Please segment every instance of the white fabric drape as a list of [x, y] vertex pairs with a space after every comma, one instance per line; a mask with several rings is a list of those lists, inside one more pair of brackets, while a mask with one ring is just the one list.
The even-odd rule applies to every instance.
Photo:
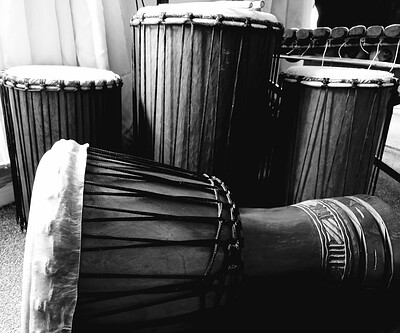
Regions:
[[[128, 9], [132, 15], [135, 9], [132, 1], [126, 0], [21, 0], [0, 0], [0, 13], [2, 13], [0, 24], [0, 68], [6, 68], [17, 65], [40, 64], [56, 64], [75, 65], [107, 69], [111, 69], [109, 63], [108, 37], [124, 39], [129, 31], [129, 20], [122, 23], [123, 15], [122, 10]], [[115, 31], [115, 24], [110, 27], [106, 24], [117, 20], [121, 22], [119, 30]], [[117, 56], [129, 59], [129, 54], [123, 54], [123, 48]]]
[[[84, 180], [88, 145], [79, 145], [75, 141], [62, 139], [56, 142], [51, 149], [44, 154], [38, 166], [32, 193], [32, 208], [30, 212], [30, 221], [26, 236], [22, 282], [21, 317], [21, 333], [36, 332], [71, 332], [72, 324], [77, 298], [77, 287], [79, 276], [79, 264], [81, 249], [81, 232]], [[36, 309], [41, 305], [45, 307], [46, 315]], [[63, 274], [47, 274], [50, 272], [63, 272]]]

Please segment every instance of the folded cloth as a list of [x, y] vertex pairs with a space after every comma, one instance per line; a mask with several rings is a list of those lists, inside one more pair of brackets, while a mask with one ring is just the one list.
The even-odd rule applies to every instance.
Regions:
[[72, 320], [76, 305], [81, 243], [81, 227], [83, 200], [83, 192], [87, 150], [88, 145], [79, 145], [74, 140], [62, 140], [56, 142], [50, 150], [44, 154], [38, 166], [32, 192], [29, 220], [26, 237], [24, 257], [21, 316], [21, 332], [70, 332], [72, 328]]

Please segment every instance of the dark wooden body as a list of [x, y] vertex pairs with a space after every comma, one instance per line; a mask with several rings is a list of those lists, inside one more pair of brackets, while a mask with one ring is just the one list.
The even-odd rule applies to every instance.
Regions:
[[[262, 22], [262, 28], [250, 21], [245, 27], [239, 20], [215, 16], [203, 24], [201, 17], [183, 18], [170, 13], [166, 18], [180, 20], [180, 24], [161, 19], [156, 22], [147, 22], [145, 18], [136, 18], [133, 26], [133, 84], [135, 104], [134, 111], [135, 154], [192, 171], [216, 175], [228, 183], [236, 193], [236, 201], [247, 205], [266, 204], [269, 179], [269, 172], [273, 149], [273, 131], [276, 115], [274, 86], [277, 77], [279, 45], [283, 31], [279, 24]], [[215, 24], [209, 23], [215, 19]]]
[[62, 78], [52, 85], [30, 87], [28, 83], [17, 83], [17, 77], [14, 81], [5, 73], [0, 83], [0, 91], [5, 121], [8, 147], [13, 175], [13, 184], [17, 208], [18, 222], [24, 230], [28, 221], [30, 201], [36, 169], [42, 156], [58, 139], [73, 139], [82, 144], [88, 142], [95, 146], [120, 151], [122, 143], [121, 138], [121, 83], [116, 81], [113, 87], [88, 87], [88, 89], [81, 89], [78, 81], [76, 86], [64, 88]]
[[[354, 234], [353, 224], [344, 210], [337, 206], [334, 210], [343, 218], [345, 228], [351, 232], [352, 270], [343, 281], [339, 281], [332, 267], [322, 268], [321, 263], [321, 246], [319, 234], [309, 215], [299, 208], [292, 206], [268, 209], [240, 208], [244, 239], [244, 270], [239, 300], [232, 313], [225, 313], [221, 320], [221, 327], [231, 318], [236, 318], [230, 327], [234, 332], [255, 331], [261, 330], [267, 332], [350, 332], [391, 333], [400, 332], [400, 319], [398, 315], [399, 285], [399, 243], [400, 239], [399, 216], [385, 203], [377, 197], [361, 195], [357, 197], [370, 204], [378, 212], [387, 227], [393, 248], [394, 274], [390, 290], [386, 289], [387, 278], [385, 264], [385, 243], [379, 230], [377, 222], [362, 206], [345, 197], [336, 198], [353, 212], [361, 224], [365, 235], [370, 265], [365, 273], [364, 261], [358, 236]], [[320, 214], [326, 217], [330, 215]]]
[[277, 134], [280, 143], [275, 152], [271, 173], [275, 182], [277, 206], [285, 205], [316, 198], [324, 198], [362, 193], [368, 193], [371, 185], [371, 176], [375, 157], [378, 152], [383, 135], [384, 123], [388, 116], [388, 107], [390, 98], [393, 91], [393, 86], [361, 86], [334, 87], [329, 85], [315, 86], [310, 86], [294, 80], [288, 80], [282, 72], [282, 101]]

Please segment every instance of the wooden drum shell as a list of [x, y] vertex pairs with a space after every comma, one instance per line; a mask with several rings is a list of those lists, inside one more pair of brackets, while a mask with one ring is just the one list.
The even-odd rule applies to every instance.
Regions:
[[165, 18], [155, 18], [144, 11], [131, 20], [133, 32], [133, 80], [136, 121], [134, 131], [137, 136], [135, 152], [141, 156], [192, 171], [212, 174], [224, 179], [236, 194], [236, 201], [250, 205], [261, 199], [261, 195], [248, 198], [249, 193], [258, 189], [265, 191], [272, 149], [271, 129], [274, 125], [274, 112], [271, 101], [273, 93], [270, 85], [276, 80], [278, 47], [283, 31], [279, 23], [251, 21], [245, 24], [245, 18], [231, 18], [219, 15], [218, 9], [211, 15], [180, 16], [166, 7]]
[[[95, 73], [97, 77], [96, 69], [80, 67], [60, 66], [20, 66], [4, 71], [0, 77], [0, 88], [8, 141], [9, 153], [14, 174], [14, 191], [17, 198], [21, 197], [21, 203], [17, 202], [21, 227], [25, 228], [29, 210], [30, 200], [36, 169], [39, 162], [44, 153], [51, 148], [54, 143], [62, 138], [73, 139], [82, 144], [88, 142], [95, 146], [120, 151], [121, 147], [121, 90], [122, 82], [118, 75], [104, 70], [98, 70], [100, 74], [107, 74], [103, 81], [97, 81], [90, 78], [90, 72]], [[76, 81], [63, 80], [63, 76], [69, 71], [76, 74]], [[89, 81], [79, 81], [80, 75], [89, 70]], [[30, 72], [35, 74], [43, 67], [43, 79], [34, 76], [29, 78]], [[56, 80], [46, 80], [46, 72], [50, 72], [52, 76], [57, 76], [57, 71], [61, 72]], [[15, 76], [13, 70], [20, 72], [25, 69], [26, 73], [22, 76]]]
[[[383, 79], [366, 82], [361, 80], [338, 80], [329, 84], [329, 77], [322, 78], [313, 85], [313, 77], [297, 76], [282, 73], [282, 99], [277, 138], [280, 143], [274, 158], [273, 172], [276, 181], [277, 205], [291, 204], [310, 199], [367, 193], [371, 185], [371, 178], [375, 157], [382, 142], [384, 124], [391, 115], [388, 111], [389, 101], [397, 84], [397, 79], [385, 77], [386, 72], [376, 71], [383, 73]], [[315, 66], [305, 66], [303, 67], [318, 68]]]
[[126, 155], [114, 154], [89, 148], [85, 179], [82, 219], [82, 248], [77, 308], [75, 315], [75, 329], [84, 331], [89, 326], [101, 328], [117, 326], [146, 331], [150, 329], [168, 331], [168, 327], [193, 326], [186, 319], [227, 305], [235, 298], [241, 263], [240, 252], [235, 256], [235, 249], [240, 251], [241, 243], [241, 231], [239, 222], [235, 220], [235, 209], [229, 202], [229, 194], [216, 179], [187, 174], [179, 170], [139, 160]]

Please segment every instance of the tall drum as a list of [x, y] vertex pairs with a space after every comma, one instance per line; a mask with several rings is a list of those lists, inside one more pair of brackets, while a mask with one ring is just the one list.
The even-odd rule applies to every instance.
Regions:
[[[273, 15], [253, 9], [252, 2], [219, 1], [202, 3], [172, 4], [143, 7], [131, 19], [133, 34], [133, 81], [135, 105], [135, 117], [136, 153], [144, 157], [192, 171], [211, 173], [226, 179], [237, 194], [247, 192], [246, 196], [235, 198], [240, 202], [248, 198], [249, 194], [264, 189], [267, 181], [272, 149], [271, 130], [274, 126], [273, 88], [277, 69], [279, 49], [283, 28]], [[263, 195], [254, 195], [247, 203], [260, 199]]]
[[[315, 304], [310, 285], [329, 285], [331, 289], [368, 290], [393, 292], [400, 287], [400, 229], [399, 218], [390, 207], [377, 197], [365, 195], [319, 199], [277, 208], [239, 208], [233, 201], [228, 185], [214, 176], [202, 175], [152, 161], [80, 145], [71, 140], [60, 140], [42, 157], [36, 174], [25, 246], [22, 307], [22, 332], [67, 330], [73, 327], [73, 332], [198, 332], [219, 328], [223, 331], [242, 332], [252, 324], [244, 316], [247, 306], [259, 307], [260, 319], [267, 326], [276, 319], [269, 314], [280, 312], [280, 318], [294, 317], [288, 310], [296, 299], [296, 293], [284, 299], [284, 310], [275, 306], [274, 297], [296, 285], [306, 292], [310, 304], [304, 307], [304, 299], [300, 299], [301, 307], [294, 312], [309, 314], [314, 307], [325, 310], [333, 303], [343, 307], [343, 300], [319, 295], [323, 303]], [[260, 303], [254, 301], [264, 290], [267, 294]], [[239, 308], [243, 313], [236, 312], [243, 296], [248, 303]], [[360, 328], [360, 317], [355, 314], [352, 319]], [[317, 315], [313, 321], [317, 327], [321, 319]], [[350, 313], [364, 312], [356, 307]], [[210, 320], [211, 313], [216, 313], [215, 320]], [[308, 328], [312, 325], [307, 315]], [[333, 314], [326, 313], [323, 318]]]
[[307, 66], [293, 66], [281, 75], [283, 91], [277, 138], [280, 142], [274, 162], [274, 179], [276, 183], [275, 189], [280, 205], [294, 203], [310, 199], [368, 193], [374, 161], [380, 147], [385, 121], [388, 121], [388, 109], [391, 96], [398, 84], [392, 73], [383, 71], [351, 68]]
[[36, 168], [40, 159], [47, 150], [51, 148], [52, 144], [62, 138], [70, 138], [82, 143], [89, 142], [95, 146], [121, 151], [121, 91], [122, 81], [119, 76], [111, 71], [93, 68], [66, 66], [29, 65], [12, 67], [0, 73], [0, 91], [5, 121], [9, 153], [13, 172], [14, 191], [17, 205], [19, 223], [24, 228], [28, 217], [30, 199]]

